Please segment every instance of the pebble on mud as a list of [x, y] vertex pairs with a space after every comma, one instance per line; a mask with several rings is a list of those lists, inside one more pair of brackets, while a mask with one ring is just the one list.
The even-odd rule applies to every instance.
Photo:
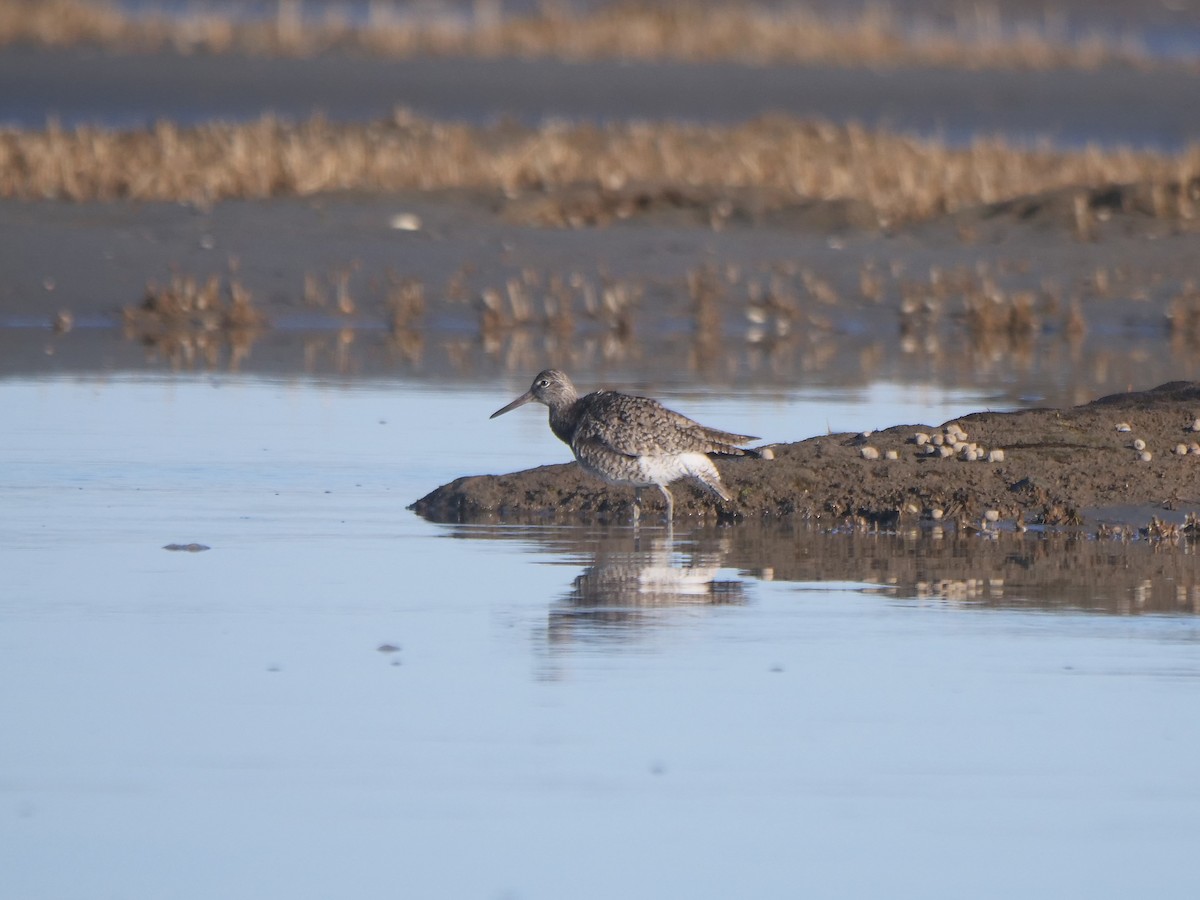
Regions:
[[1005, 461], [1005, 451], [1002, 449], [993, 449], [987, 453], [987, 462], [992, 463], [1000, 463]]
[[885, 458], [888, 460], [899, 460], [899, 455], [898, 451], [894, 450], [887, 450], [885, 453]]
[[867, 460], [877, 460], [880, 455], [878, 449], [870, 446], [865, 446], [860, 449], [861, 457]]
[[1139, 455], [1139, 459], [1144, 462], [1148, 462], [1152, 460], [1152, 454], [1148, 451], [1142, 450]]
[[1191, 423], [1190, 430], [1194, 432], [1200, 432], [1200, 418], [1197, 418]]

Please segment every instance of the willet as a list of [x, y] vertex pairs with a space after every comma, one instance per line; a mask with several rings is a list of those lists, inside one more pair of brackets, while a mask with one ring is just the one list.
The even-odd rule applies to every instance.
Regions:
[[582, 469], [608, 482], [635, 488], [634, 521], [638, 521], [643, 487], [657, 486], [665, 498], [667, 524], [673, 521], [673, 498], [667, 485], [687, 477], [728, 503], [731, 499], [709, 454], [761, 455], [738, 446], [758, 439], [706, 427], [650, 399], [604, 390], [579, 397], [571, 380], [559, 370], [545, 370], [539, 373], [528, 391], [491, 415], [492, 419], [534, 400], [549, 407], [549, 425], [554, 434], [570, 447]]

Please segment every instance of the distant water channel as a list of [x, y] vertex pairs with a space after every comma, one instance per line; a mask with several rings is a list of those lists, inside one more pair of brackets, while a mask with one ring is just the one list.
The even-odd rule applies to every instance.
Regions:
[[[470, 897], [485, 898], [1182, 896], [1195, 881], [1192, 853], [1200, 836], [1200, 791], [1187, 765], [1200, 739], [1200, 600], [1190, 551], [1058, 537], [946, 538], [810, 534], [797, 525], [657, 528], [430, 525], [404, 507], [456, 475], [512, 470], [567, 459], [537, 411], [489, 422], [486, 415], [526, 386], [515, 382], [440, 391], [415, 383], [231, 377], [80, 378], [0, 380], [0, 572], [0, 897]], [[987, 405], [983, 397], [879, 386], [864, 391], [724, 398], [680, 390], [656, 393], [701, 420], [774, 439], [944, 419]]]

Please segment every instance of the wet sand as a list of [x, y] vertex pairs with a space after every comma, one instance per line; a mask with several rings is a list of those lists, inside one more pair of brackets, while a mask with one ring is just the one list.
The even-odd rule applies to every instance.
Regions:
[[1093, 142], [1176, 149], [1200, 136], [1200, 73], [1175, 70], [1139, 71], [1122, 68], [1051, 72], [740, 65], [729, 63], [564, 62], [549, 60], [416, 59], [398, 60], [330, 55], [305, 60], [169, 54], [110, 54], [92, 49], [45, 51], [9, 47], [0, 52], [0, 83], [21, 85], [21, 92], [0, 105], [0, 122], [40, 128], [51, 115], [66, 124], [106, 122], [128, 127], [149, 125], [159, 118], [188, 123], [214, 118], [245, 120], [269, 111], [295, 120], [320, 112], [336, 122], [382, 118], [401, 106], [426, 116], [480, 122], [507, 115], [526, 122], [559, 119], [593, 121], [642, 119], [726, 123], [776, 113], [941, 135], [960, 143], [975, 135], [1005, 134], [1014, 139], [1048, 138], [1071, 147]]

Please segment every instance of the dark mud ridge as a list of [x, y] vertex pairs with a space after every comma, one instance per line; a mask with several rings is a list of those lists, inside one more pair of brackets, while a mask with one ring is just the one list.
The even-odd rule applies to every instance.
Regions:
[[[674, 487], [677, 524], [703, 518], [720, 520], [793, 517], [833, 527], [856, 525], [887, 527], [923, 523], [970, 528], [1010, 528], [1028, 525], [1109, 527], [1138, 527], [1157, 519], [1178, 523], [1200, 506], [1200, 382], [1173, 382], [1148, 391], [1116, 394], [1074, 408], [975, 413], [937, 426], [901, 425], [873, 433], [825, 435], [794, 443], [774, 445], [775, 459], [723, 458], [716, 462], [734, 501], [723, 505], [682, 482]], [[633, 490], [607, 486], [568, 463], [509, 474], [462, 477], [435, 490], [411, 506], [419, 515], [440, 522], [626, 521], [631, 514]], [[653, 491], [646, 493], [645, 522], [656, 522]]]

